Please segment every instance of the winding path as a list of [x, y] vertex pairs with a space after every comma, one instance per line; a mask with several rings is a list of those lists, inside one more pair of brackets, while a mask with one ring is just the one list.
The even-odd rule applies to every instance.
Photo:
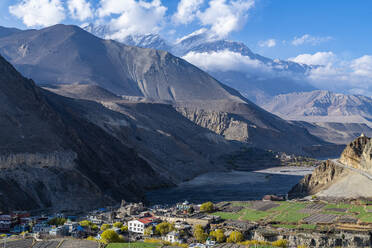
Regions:
[[369, 173], [365, 171], [358, 169], [355, 168], [344, 164], [342, 163], [337, 159], [332, 159], [331, 161], [336, 165], [340, 167], [345, 168], [360, 174], [366, 177], [370, 180], [372, 181], [372, 174]]

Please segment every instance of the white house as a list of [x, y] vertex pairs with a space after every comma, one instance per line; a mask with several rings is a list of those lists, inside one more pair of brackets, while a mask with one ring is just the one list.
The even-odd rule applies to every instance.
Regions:
[[145, 223], [142, 222], [138, 220], [133, 220], [128, 222], [128, 230], [131, 232], [137, 233], [144, 234], [144, 231], [146, 227], [145, 228]]
[[173, 243], [181, 243], [183, 242], [181, 238], [180, 239], [180, 234], [178, 232], [174, 231], [173, 231], [169, 233], [163, 238], [166, 241]]

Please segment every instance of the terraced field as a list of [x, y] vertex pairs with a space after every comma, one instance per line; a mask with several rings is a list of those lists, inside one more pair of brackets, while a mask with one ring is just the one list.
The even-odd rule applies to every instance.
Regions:
[[33, 240], [31, 239], [28, 239], [24, 240], [18, 240], [12, 241], [10, 240], [6, 242], [6, 247], [4, 244], [5, 240], [0, 240], [0, 247], [15, 248], [30, 248], [32, 246], [33, 242]]
[[[13, 248], [98, 248], [99, 246], [97, 242], [95, 242], [84, 240], [60, 240], [42, 241], [34, 242], [33, 239], [26, 239], [24, 240], [9, 240], [6, 242], [6, 246], [4, 246], [4, 244], [5, 240], [0, 240], [0, 247]], [[153, 248], [151, 247], [143, 247], [146, 248]]]
[[372, 225], [372, 206], [368, 205], [358, 205], [346, 203], [337, 204], [322, 202], [297, 202], [287, 201], [281, 202], [259, 201], [254, 201], [250, 202], [232, 202], [219, 211], [213, 214], [217, 215], [226, 220], [235, 220], [255, 222], [270, 224], [274, 226], [292, 229], [298, 228], [305, 229], [316, 229], [318, 225], [340, 223]]

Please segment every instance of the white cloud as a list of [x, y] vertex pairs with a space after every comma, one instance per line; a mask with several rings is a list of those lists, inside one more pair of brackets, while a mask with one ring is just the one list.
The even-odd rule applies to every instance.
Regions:
[[367, 55], [348, 61], [340, 59], [332, 52], [319, 52], [312, 55], [310, 54], [306, 54], [300, 55], [290, 60], [309, 64], [319, 64], [324, 66], [315, 67], [310, 70], [307, 76], [307, 79], [311, 84], [320, 89], [325, 89], [337, 92], [343, 92], [353, 94], [362, 94], [371, 96], [372, 92], [372, 55]]
[[329, 36], [325, 37], [320, 37], [312, 36], [308, 34], [306, 34], [300, 37], [295, 37], [292, 42], [292, 45], [297, 46], [305, 44], [317, 45], [324, 42], [328, 41], [332, 39], [333, 38]]
[[173, 15], [172, 20], [174, 23], [179, 24], [188, 24], [193, 21], [196, 17], [196, 14], [200, 7], [204, 2], [204, 0], [181, 0], [179, 3], [177, 8], [177, 12]]
[[254, 6], [255, 0], [212, 0], [209, 2], [209, 6], [204, 12], [198, 11], [197, 15], [203, 26], [211, 26], [211, 31], [217, 35], [221, 38], [224, 38], [233, 31], [239, 30], [243, 27], [247, 20], [248, 16], [248, 11]]
[[53, 25], [59, 23], [65, 19], [65, 10], [60, 0], [22, 0], [19, 4], [13, 5], [9, 7], [9, 12], [13, 15], [22, 20], [25, 25], [29, 27], [43, 27]]
[[223, 51], [204, 53], [191, 52], [182, 57], [189, 62], [205, 70], [212, 71], [239, 71], [248, 72], [252, 71], [257, 72], [268, 72], [272, 70], [261, 62], [257, 60], [251, 59], [238, 53], [227, 50], [223, 50]]
[[[108, 38], [122, 40], [129, 35], [138, 34], [157, 33], [162, 28], [167, 8], [163, 6], [160, 0], [154, 0], [150, 2], [131, 0], [101, 0], [101, 5], [97, 12], [100, 17], [107, 17], [111, 18], [109, 22], [112, 33]], [[110, 17], [114, 14], [120, 17]]]
[[261, 41], [257, 44], [261, 47], [266, 47], [271, 48], [276, 46], [276, 40], [274, 39], [269, 39], [265, 41]]
[[91, 3], [84, 0], [68, 0], [67, 4], [71, 17], [78, 20], [83, 21], [85, 20], [93, 17], [93, 11], [91, 5]]
[[353, 73], [356, 75], [360, 76], [364, 76], [372, 78], [372, 56], [370, 55], [365, 55], [361, 57], [352, 61], [350, 66], [353, 70]]
[[310, 65], [326, 65], [334, 62], [335, 58], [335, 56], [333, 52], [318, 52], [314, 54], [301, 54], [296, 57], [292, 58], [287, 59], [289, 60], [298, 63]]

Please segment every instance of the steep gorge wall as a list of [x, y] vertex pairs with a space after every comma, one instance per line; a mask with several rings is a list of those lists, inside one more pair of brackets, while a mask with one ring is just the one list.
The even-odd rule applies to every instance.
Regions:
[[298, 184], [294, 186], [288, 194], [290, 198], [305, 197], [303, 196], [313, 195], [329, 187], [331, 183], [347, 174], [346, 169], [335, 165], [332, 161], [328, 160], [320, 165], [314, 170], [312, 174], [305, 176]]
[[341, 155], [340, 160], [340, 162], [346, 165], [362, 170], [369, 172], [372, 172], [372, 139], [364, 136], [362, 136], [356, 139], [347, 146]]

